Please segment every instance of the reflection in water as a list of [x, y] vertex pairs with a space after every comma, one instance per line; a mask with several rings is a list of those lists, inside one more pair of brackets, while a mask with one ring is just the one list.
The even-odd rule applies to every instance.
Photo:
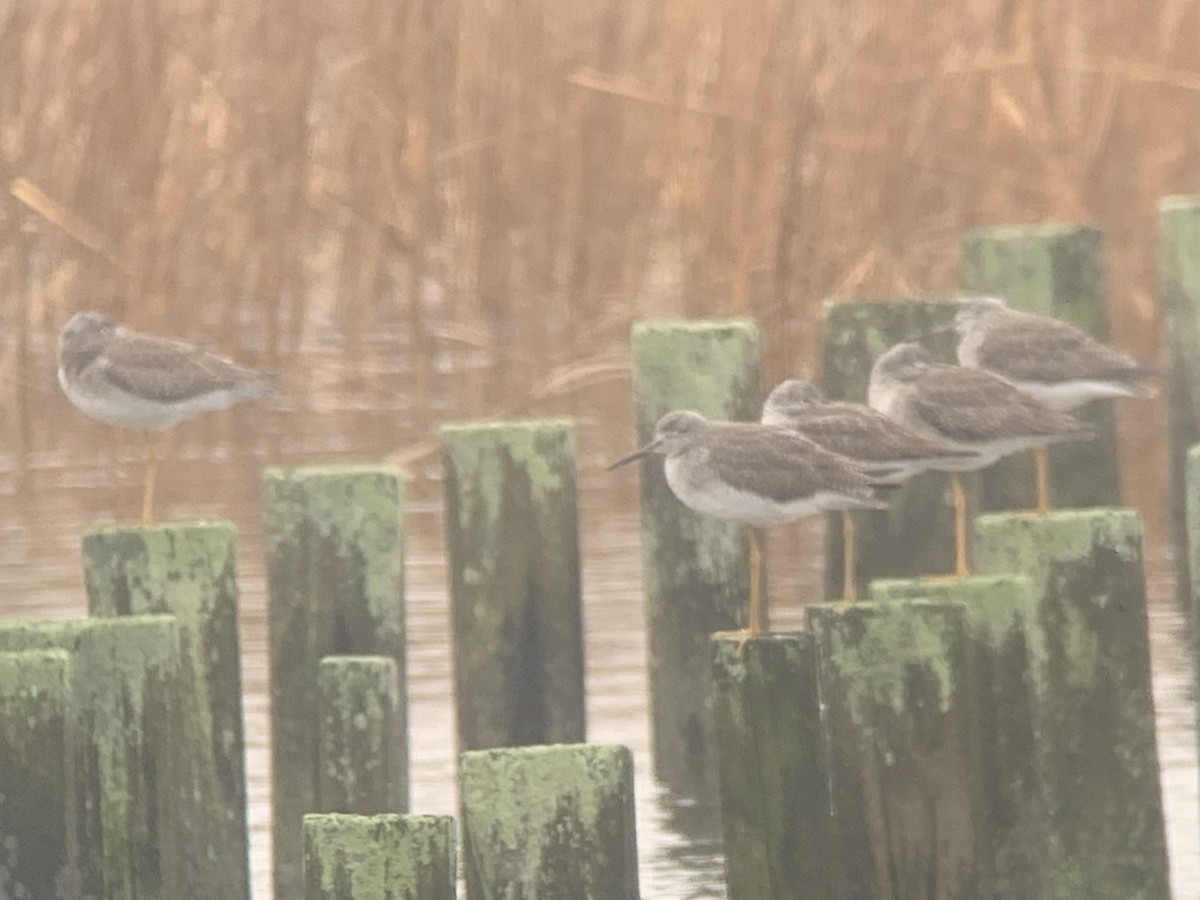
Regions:
[[[265, 597], [260, 472], [267, 465], [373, 461], [432, 437], [420, 422], [478, 417], [488, 373], [481, 367], [448, 367], [431, 387], [429, 409], [415, 410], [405, 400], [405, 376], [398, 347], [375, 347], [369, 376], [311, 354], [304, 372], [285, 373], [284, 396], [271, 409], [230, 411], [179, 427], [160, 489], [160, 515], [165, 521], [228, 517], [239, 527], [243, 654], [254, 887], [258, 900], [270, 897], [269, 766]], [[557, 396], [539, 407], [538, 412], [576, 416], [579, 429], [589, 740], [625, 744], [633, 750], [637, 774], [638, 837], [643, 897], [676, 899], [724, 896], [715, 811], [671, 797], [651, 780], [636, 479], [614, 479], [601, 469], [634, 445], [628, 384], [610, 381]], [[133, 519], [138, 510], [140, 445], [113, 443], [107, 431], [71, 409], [57, 392], [46, 347], [44, 377], [28, 385], [28, 417], [0, 408], [0, 616], [67, 617], [85, 613], [79, 545], [81, 532], [95, 522]], [[412, 807], [419, 812], [454, 814], [454, 723], [439, 458], [435, 452], [406, 457], [409, 480], [406, 518]], [[1200, 896], [1195, 746], [1185, 623], [1173, 606], [1169, 558], [1148, 552], [1147, 566], [1161, 759], [1176, 898]], [[819, 588], [819, 522], [771, 530], [769, 550], [775, 628], [786, 629], [799, 623], [798, 598], [814, 598]]]

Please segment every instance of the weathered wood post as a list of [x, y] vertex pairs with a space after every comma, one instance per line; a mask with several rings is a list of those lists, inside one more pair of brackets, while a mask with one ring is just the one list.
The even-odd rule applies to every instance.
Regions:
[[191, 749], [182, 735], [197, 733], [182, 725], [183, 718], [203, 715], [200, 699], [182, 669], [179, 631], [174, 617], [159, 615], [47, 622], [0, 621], [0, 652], [60, 649], [69, 652], [71, 728], [77, 736], [73, 765], [79, 857], [79, 892], [72, 896], [101, 897], [190, 897], [184, 872], [198, 870], [198, 863], [184, 858], [197, 850], [186, 845], [189, 824], [183, 819], [184, 799], [193, 786], [184, 762]]
[[963, 602], [965, 609], [965, 637], [975, 694], [970, 703], [975, 712], [979, 741], [979, 769], [977, 775], [982, 787], [984, 848], [993, 880], [982, 895], [996, 898], [1043, 897], [1047, 861], [1045, 812], [1034, 762], [1034, 725], [1030, 679], [1029, 631], [1036, 623], [1033, 589], [1027, 578], [1014, 575], [989, 575], [960, 579], [877, 580], [870, 587], [871, 599], [883, 602], [901, 602], [917, 599]]
[[982, 805], [972, 673], [966, 648], [966, 610], [962, 603], [913, 600], [905, 603], [818, 604], [807, 608], [808, 622], [818, 647], [834, 828], [833, 847], [828, 859], [833, 898], [875, 898], [918, 897], [930, 900], [985, 896], [991, 875], [980, 829]]
[[[303, 890], [302, 853], [302, 816], [317, 811], [318, 720], [314, 714], [318, 701], [318, 662], [324, 656], [335, 654], [379, 654], [394, 659], [399, 683], [398, 696], [406, 698], [402, 503], [403, 485], [400, 471], [390, 467], [335, 467], [267, 470], [265, 484], [274, 784], [287, 788], [273, 791], [273, 848], [276, 897], [295, 897]], [[401, 732], [407, 736], [406, 704], [399, 711]], [[400, 794], [407, 799], [407, 784]]]
[[1035, 761], [1045, 803], [1048, 827], [1049, 879], [1043, 896], [1052, 900], [1093, 896], [1150, 900], [1170, 897], [1151, 689], [1145, 590], [1142, 569], [1142, 524], [1135, 510], [1108, 509], [1060, 511], [1049, 515], [986, 515], [977, 520], [977, 564], [979, 572], [1022, 572], [1033, 585], [1037, 622], [1029, 632], [1035, 721]]
[[403, 718], [404, 698], [399, 695], [399, 679], [395, 661], [388, 656], [327, 656], [320, 660], [318, 674], [319, 700], [317, 714], [320, 723], [317, 804], [323, 811], [362, 814], [394, 812], [407, 806], [407, 744]]
[[188, 884], [196, 891], [213, 897], [248, 898], [250, 894], [249, 853], [246, 807], [245, 749], [241, 699], [241, 664], [238, 625], [239, 598], [236, 559], [236, 530], [230, 522], [136, 526], [103, 526], [91, 529], [83, 538], [84, 575], [91, 615], [100, 616], [158, 613], [174, 614], [179, 624], [184, 673], [203, 706], [202, 714], [184, 720], [200, 730], [184, 738], [189, 748], [185, 760], [191, 779], [183, 816], [188, 825]]
[[340, 814], [306, 814], [303, 819], [305, 900], [455, 900], [457, 872], [455, 822], [450, 816], [384, 814], [371, 816]]
[[[1192, 655], [1195, 677], [1196, 696], [1200, 698], [1200, 446], [1192, 448], [1187, 454], [1186, 473], [1186, 501], [1185, 505], [1187, 548], [1187, 569], [1189, 580], [1185, 588], [1188, 593], [1192, 617]], [[1196, 711], [1197, 726], [1200, 726], [1200, 704]]]
[[625, 747], [604, 745], [561, 745], [472, 751], [462, 754], [458, 774], [467, 900], [497, 897], [548, 897], [587, 900], [637, 900], [638, 886], [632, 756]]
[[[1105, 341], [1109, 335], [1102, 234], [1097, 227], [1047, 221], [1038, 225], [987, 227], [965, 232], [962, 244], [962, 281], [967, 291], [1001, 297], [1013, 307], [1060, 318]], [[1079, 417], [1095, 424], [1097, 439], [1049, 448], [1051, 497], [1057, 506], [1078, 507], [1109, 505], [1119, 502], [1115, 431], [1111, 403], [1098, 402], [1078, 411]], [[1026, 452], [1000, 461], [981, 477], [981, 507], [988, 510], [1029, 509], [1035, 505], [1032, 457]]]
[[821, 725], [816, 644], [812, 633], [774, 634], [767, 639], [751, 642], [740, 652], [737, 638], [716, 638], [713, 643], [715, 725], [720, 768], [721, 804], [727, 890], [730, 900], [801, 900], [834, 897], [827, 870], [832, 830]]
[[[710, 634], [743, 626], [748, 596], [748, 547], [742, 527], [699, 515], [684, 507], [672, 494], [664, 476], [661, 458], [650, 458], [640, 465], [642, 529], [648, 644], [652, 744], [655, 776], [674, 790], [710, 801], [717, 798], [718, 765], [712, 719]], [[659, 417], [675, 409], [692, 409], [714, 419], [756, 421], [761, 413], [758, 330], [750, 320], [733, 319], [720, 321], [649, 321], [636, 324], [632, 332], [633, 372], [638, 442], [647, 442]]]
[[1176, 565], [1181, 600], [1187, 584], [1195, 579], [1185, 522], [1185, 495], [1189, 501], [1192, 495], [1185, 471], [1189, 449], [1200, 440], [1200, 196], [1174, 196], [1163, 198], [1158, 205], [1160, 294], [1165, 329], [1164, 342], [1169, 351], [1168, 382], [1168, 403], [1172, 476], [1171, 502]]
[[0, 897], [45, 898], [83, 896], [79, 862], [79, 829], [75, 772], [76, 736], [73, 725], [74, 710], [70, 687], [69, 658], [66, 651], [52, 649], [0, 654], [0, 837]]
[[[882, 302], [840, 303], [826, 302], [823, 306], [823, 322], [821, 386], [830, 399], [866, 403], [870, 372], [876, 358], [895, 344], [917, 339], [939, 362], [953, 362], [956, 339], [950, 327], [956, 308], [946, 300], [914, 299]], [[857, 583], [863, 585], [880, 576], [900, 577], [953, 570], [953, 511], [948, 502], [947, 476], [940, 473], [929, 473], [915, 477], [889, 495], [889, 509], [859, 515], [856, 520], [858, 554], [856, 562]], [[827, 517], [825, 579], [827, 600], [843, 598], [843, 538], [840, 515]]]
[[579, 557], [574, 425], [563, 419], [519, 422], [447, 425], [441, 429], [445, 472], [447, 546], [453, 616], [457, 718], [460, 750], [585, 740], [583, 637]]

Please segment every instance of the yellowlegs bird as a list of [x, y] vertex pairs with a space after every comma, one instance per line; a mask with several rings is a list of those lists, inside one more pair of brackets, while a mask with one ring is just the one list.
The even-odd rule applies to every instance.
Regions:
[[870, 406], [914, 431], [950, 447], [976, 453], [976, 458], [955, 464], [946, 459], [940, 467], [949, 472], [955, 508], [956, 556], [955, 575], [969, 575], [966, 559], [966, 500], [958, 472], [982, 469], [1003, 456], [1039, 445], [1092, 438], [1092, 428], [1061, 411], [1052, 409], [994, 374], [984, 370], [934, 363], [922, 346], [911, 342], [897, 345], [876, 359], [871, 372], [868, 396]]
[[685, 506], [701, 514], [749, 525], [750, 583], [748, 627], [743, 634], [743, 640], [762, 634], [764, 617], [759, 581], [761, 553], [757, 528], [790, 521], [818, 512], [854, 508], [883, 508], [887, 504], [875, 497], [869, 477], [852, 463], [788, 429], [751, 423], [710, 422], [694, 411], [673, 411], [658, 420], [649, 444], [610, 466], [610, 470], [654, 453], [665, 457], [664, 468], [667, 484]]
[[[993, 297], [972, 297], [961, 302], [953, 324], [959, 336], [957, 358], [961, 366], [989, 370], [1054, 409], [1068, 412], [1096, 399], [1154, 396], [1156, 389], [1144, 382], [1156, 373], [1138, 363], [1133, 357], [1098, 341], [1072, 325], [1050, 317], [1010, 309], [1001, 299]], [[1037, 511], [1049, 511], [1046, 445], [1034, 446]]]
[[242, 401], [266, 396], [272, 391], [267, 377], [210, 353], [190, 343], [131, 331], [96, 312], [79, 312], [70, 319], [60, 335], [58, 354], [58, 380], [65, 394], [75, 406], [90, 417], [121, 428], [142, 430], [146, 441], [146, 464], [141, 521], [151, 521], [156, 474], [159, 458], [157, 441], [151, 436], [201, 412], [222, 410]]
[[[867, 473], [877, 485], [897, 485], [917, 474], [927, 471], [948, 471], [956, 465], [978, 461], [974, 451], [951, 448], [940, 442], [917, 433], [870, 407], [855, 403], [829, 401], [817, 386], [799, 379], [789, 379], [776, 386], [768, 396], [762, 411], [761, 424], [791, 428], [824, 448], [849, 459]], [[842, 509], [843, 541], [843, 595], [846, 600], [856, 600], [855, 569], [855, 529], [850, 509]]]

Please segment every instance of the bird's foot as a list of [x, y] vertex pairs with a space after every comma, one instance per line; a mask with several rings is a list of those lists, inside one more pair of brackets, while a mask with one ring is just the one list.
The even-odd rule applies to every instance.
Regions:
[[752, 630], [748, 628], [735, 630], [715, 632], [711, 637], [719, 639], [733, 639], [737, 640], [736, 652], [739, 658], [744, 658], [746, 645], [751, 641], [764, 636], [765, 632]]

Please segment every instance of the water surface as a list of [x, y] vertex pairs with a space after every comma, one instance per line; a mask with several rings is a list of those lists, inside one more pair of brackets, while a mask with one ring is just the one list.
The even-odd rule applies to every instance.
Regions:
[[[159, 516], [169, 520], [230, 519], [239, 529], [242, 641], [254, 892], [260, 900], [270, 897], [270, 771], [265, 567], [263, 554], [260, 470], [268, 465], [379, 461], [402, 450], [408, 477], [406, 555], [412, 811], [455, 814], [454, 717], [439, 456], [431, 439], [437, 422], [473, 418], [505, 405], [482, 354], [447, 353], [421, 403], [415, 402], [401, 342], [383, 335], [361, 348], [355, 366], [334, 346], [307, 348], [303, 364], [282, 372], [284, 396], [268, 405], [206, 417], [178, 428], [159, 482]], [[634, 445], [629, 383], [609, 372], [535, 405], [538, 413], [573, 415], [579, 424], [579, 461], [589, 740], [629, 745], [635, 757], [642, 896], [667, 900], [724, 896], [719, 836], [712, 811], [672, 796], [653, 781], [650, 765], [636, 471], [605, 473], [602, 467]], [[54, 385], [49, 347], [34, 346], [38, 365], [11, 396], [25, 401], [0, 406], [0, 616], [50, 618], [81, 616], [86, 612], [79, 545], [82, 532], [95, 523], [130, 520], [140, 508], [141, 444], [136, 434], [115, 441], [111, 430], [87, 420], [68, 405]], [[1174, 606], [1170, 558], [1161, 547], [1146, 548], [1155, 699], [1175, 898], [1200, 897], [1200, 855], [1192, 679], [1183, 618]], [[775, 529], [768, 549], [776, 628], [797, 627], [802, 603], [820, 598], [821, 522]]]

